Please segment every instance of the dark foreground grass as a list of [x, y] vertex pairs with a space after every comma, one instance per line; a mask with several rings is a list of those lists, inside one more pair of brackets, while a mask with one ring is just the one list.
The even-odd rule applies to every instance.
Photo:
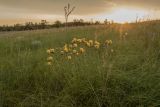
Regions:
[[[123, 25], [122, 29], [123, 33], [128, 32], [128, 34], [125, 38], [121, 38], [120, 35], [121, 30], [119, 25], [113, 25], [108, 27], [104, 26], [88, 27], [69, 28], [67, 32], [63, 29], [58, 29], [38, 31], [13, 32], [0, 34], [0, 107], [159, 107], [160, 105], [160, 29], [160, 25], [155, 25], [146, 23], [148, 24], [131, 24]], [[106, 53], [103, 48], [96, 50], [86, 50], [86, 54], [73, 58], [70, 61], [64, 60], [58, 55], [55, 56], [55, 64], [49, 67], [46, 63], [47, 54], [45, 50], [51, 47], [55, 48], [60, 47], [72, 40], [73, 37], [81, 38], [96, 39], [101, 42], [106, 39], [110, 39], [114, 42], [111, 47], [115, 51], [111, 54], [104, 54]]]

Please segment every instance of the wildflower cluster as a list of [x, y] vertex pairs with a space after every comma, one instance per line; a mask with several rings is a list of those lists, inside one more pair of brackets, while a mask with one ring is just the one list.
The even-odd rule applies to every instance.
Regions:
[[62, 58], [65, 58], [67, 60], [71, 60], [72, 58], [83, 54], [91, 48], [93, 48], [97, 50], [104, 46], [108, 47], [108, 46], [112, 45], [112, 40], [107, 40], [103, 43], [98, 42], [100, 41], [94, 40], [87, 40], [86, 38], [76, 39], [78, 38], [73, 38], [71, 42], [68, 44], [64, 44], [64, 46], [60, 48], [57, 48], [55, 52], [55, 49], [51, 48], [53, 49], [49, 49], [47, 50], [48, 56], [47, 61], [49, 62], [46, 64], [51, 65], [52, 65], [53, 59], [53, 55], [54, 53], [58, 54], [58, 53], [63, 56], [65, 56]]
[[48, 49], [47, 52], [49, 56], [48, 56], [47, 60], [47, 64], [50, 65], [52, 64], [53, 59], [52, 54], [56, 53], [55, 52], [55, 49], [51, 48], [53, 49]]

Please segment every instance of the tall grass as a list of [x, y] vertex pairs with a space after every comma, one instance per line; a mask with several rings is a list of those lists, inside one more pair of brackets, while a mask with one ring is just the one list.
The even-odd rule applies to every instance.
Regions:
[[[159, 32], [160, 25], [144, 24], [128, 24], [123, 26], [123, 33], [127, 32], [129, 34], [123, 40], [120, 36], [120, 25], [113, 25], [109, 27], [103, 26], [69, 28], [67, 34], [64, 29], [43, 30], [37, 31], [13, 32], [0, 34], [0, 106], [3, 107], [156, 107], [160, 106], [160, 30]], [[84, 54], [69, 61], [60, 59], [62, 56], [56, 54], [55, 59], [56, 63], [52, 66], [48, 66], [46, 60], [47, 56], [46, 49], [51, 48], [62, 47], [65, 43], [69, 43], [73, 37], [81, 38], [96, 39], [101, 42], [106, 39], [110, 39], [114, 42], [111, 47], [115, 51], [111, 54], [104, 54], [107, 52], [102, 48], [95, 50], [90, 50]]]

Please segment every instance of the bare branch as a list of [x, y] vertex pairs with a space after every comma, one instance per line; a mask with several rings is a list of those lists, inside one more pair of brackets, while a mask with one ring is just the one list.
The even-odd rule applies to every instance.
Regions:
[[69, 15], [75, 10], [75, 7], [72, 7], [72, 9], [70, 9], [70, 4], [68, 2], [68, 5], [64, 7], [65, 17], [66, 22], [66, 26], [67, 28], [68, 19]]

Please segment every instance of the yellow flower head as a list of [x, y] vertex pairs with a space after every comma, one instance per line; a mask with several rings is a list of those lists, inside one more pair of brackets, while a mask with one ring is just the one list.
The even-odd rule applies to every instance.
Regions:
[[50, 49], [49, 49], [46, 51], [49, 55], [51, 53]]
[[59, 52], [61, 53], [62, 56], [64, 53], [64, 51]]
[[67, 56], [67, 59], [70, 60], [73, 58], [71, 56]]
[[75, 48], [78, 46], [75, 42], [73, 45], [74, 49]]
[[111, 53], [115, 52], [113, 51], [115, 50], [111, 49]]
[[82, 39], [77, 39], [77, 42], [81, 43], [82, 41]]
[[85, 42], [87, 40], [84, 38], [82, 38], [82, 42]]
[[77, 51], [76, 55], [78, 56], [79, 54]]
[[93, 40], [89, 40], [90, 45], [93, 46], [94, 42], [93, 44]]
[[86, 44], [89, 48], [91, 45], [88, 41]]
[[47, 62], [47, 65], [52, 65], [52, 62]]
[[99, 45], [101, 44], [97, 41], [95, 41], [95, 45]]
[[73, 38], [72, 43], [76, 43], [77, 41], [77, 39], [75, 38]]
[[109, 40], [109, 44], [111, 45], [112, 44], [112, 40]]
[[73, 47], [70, 43], [69, 48], [73, 48]]
[[107, 45], [111, 45], [112, 44], [112, 40], [106, 40], [105, 43]]
[[52, 61], [53, 60], [53, 56], [52, 58], [51, 56], [47, 58], [47, 61]]
[[128, 34], [126, 31], [125, 35], [127, 36]]
[[51, 50], [50, 48], [50, 53], [54, 53], [55, 51], [56, 50], [52, 48]]
[[69, 52], [69, 50], [67, 46], [67, 44], [65, 44], [64, 49], [63, 47], [64, 52]]
[[77, 52], [77, 50], [73, 50], [73, 54], [76, 54]]
[[80, 48], [80, 53], [84, 53], [85, 52], [84, 48]]
[[95, 45], [93, 46], [97, 49], [99, 49], [100, 45]]

